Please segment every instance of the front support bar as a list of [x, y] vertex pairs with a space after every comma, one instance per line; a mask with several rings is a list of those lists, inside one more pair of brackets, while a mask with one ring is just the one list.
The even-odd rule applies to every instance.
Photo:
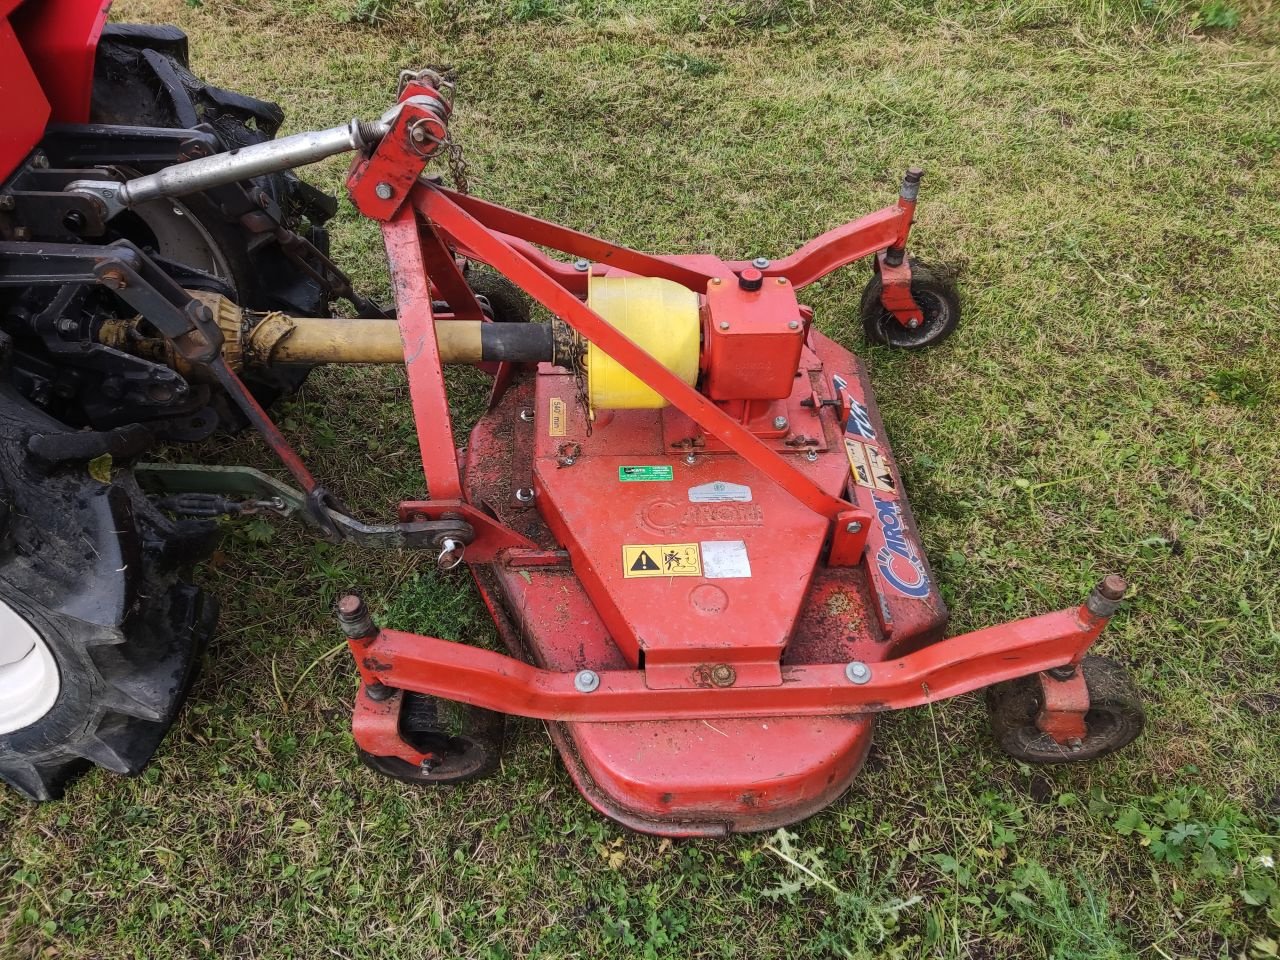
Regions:
[[1001, 681], [1078, 664], [1115, 611], [1124, 586], [1120, 578], [1110, 577], [1097, 586], [1082, 606], [986, 628], [939, 642], [901, 658], [872, 663], [798, 665], [782, 667], [782, 683], [776, 686], [687, 687], [672, 689], [648, 688], [643, 670], [562, 673], [540, 669], [513, 658], [460, 643], [391, 630], [378, 630], [355, 596], [344, 597], [341, 608], [360, 616], [339, 616], [366, 689], [414, 691], [514, 715], [555, 721], [616, 722], [876, 713], [917, 706], [957, 696]]

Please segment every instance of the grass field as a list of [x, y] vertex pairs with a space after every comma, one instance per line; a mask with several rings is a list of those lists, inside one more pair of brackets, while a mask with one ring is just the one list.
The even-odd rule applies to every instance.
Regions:
[[[1122, 571], [1135, 586], [1101, 647], [1131, 667], [1150, 707], [1147, 736], [1121, 755], [1088, 765], [1033, 770], [1010, 761], [991, 744], [980, 694], [884, 718], [870, 760], [845, 799], [785, 834], [678, 843], [633, 835], [593, 814], [576, 793], [539, 724], [516, 720], [501, 776], [454, 792], [422, 792], [378, 778], [356, 762], [348, 730], [353, 674], [327, 611], [339, 589], [362, 587], [386, 621], [458, 639], [492, 640], [484, 612], [464, 579], [440, 578], [418, 559], [317, 546], [291, 531], [236, 530], [201, 579], [224, 599], [223, 622], [187, 711], [141, 779], [91, 774], [62, 803], [34, 807], [0, 794], [0, 955], [23, 958], [764, 957], [1272, 958], [1280, 948], [1280, 523], [1277, 358], [1280, 354], [1280, 18], [1270, 4], [1035, 0], [829, 3], [825, 0], [419, 0], [286, 0], [195, 5], [127, 0], [118, 18], [176, 22], [191, 34], [195, 69], [218, 83], [280, 101], [294, 130], [381, 112], [404, 65], [451, 62], [462, 75], [456, 130], [483, 196], [646, 249], [779, 255], [824, 229], [889, 202], [909, 161], [927, 168], [915, 238], [918, 254], [955, 265], [967, 300], [965, 326], [945, 347], [921, 355], [867, 354], [883, 411], [956, 632], [1074, 603], [1103, 571]], [[314, 377], [281, 419], [331, 486], [370, 516], [422, 491], [402, 374], [329, 371]], [[387, 293], [378, 233], [345, 203], [333, 230], [337, 258], [370, 290]], [[828, 279], [808, 296], [824, 330], [855, 346], [863, 266]], [[206, 450], [222, 462], [268, 463], [251, 437]], [[312, 169], [312, 182], [341, 193], [341, 162]]]

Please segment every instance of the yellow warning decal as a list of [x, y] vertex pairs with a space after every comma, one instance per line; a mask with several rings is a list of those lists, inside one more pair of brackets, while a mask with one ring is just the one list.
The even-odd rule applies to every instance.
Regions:
[[888, 463], [882, 456], [877, 447], [867, 445], [868, 458], [871, 468], [872, 479], [879, 490], [892, 492], [896, 489], [896, 485], [891, 468]]
[[567, 409], [565, 401], [557, 396], [549, 399], [549, 409], [548, 426], [549, 436], [556, 437], [562, 437], [566, 435], [567, 429]]
[[866, 488], [888, 492], [896, 491], [896, 484], [890, 466], [876, 447], [846, 436], [844, 442], [852, 476], [856, 483]]
[[626, 578], [688, 576], [702, 576], [702, 567], [699, 543], [679, 543], [675, 544], [636, 544], [623, 546], [623, 573]]

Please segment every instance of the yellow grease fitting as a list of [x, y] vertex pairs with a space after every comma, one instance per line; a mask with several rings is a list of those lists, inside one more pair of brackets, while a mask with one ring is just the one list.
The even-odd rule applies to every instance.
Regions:
[[[592, 276], [589, 281], [587, 305], [689, 386], [694, 385], [698, 374], [700, 345], [699, 297], [696, 293], [672, 281], [660, 278]], [[588, 400], [592, 409], [653, 409], [667, 406], [668, 402], [592, 343], [588, 344], [586, 359]]]

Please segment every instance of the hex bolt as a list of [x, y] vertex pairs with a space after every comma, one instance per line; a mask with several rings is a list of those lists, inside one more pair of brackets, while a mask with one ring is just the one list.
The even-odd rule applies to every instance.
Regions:
[[795, 320], [791, 320], [788, 324], [788, 329], [794, 331], [799, 329], [800, 325], [799, 321]]
[[600, 684], [600, 679], [597, 673], [589, 669], [582, 669], [574, 676], [574, 686], [577, 691], [583, 693], [590, 693], [596, 690]]
[[847, 524], [845, 529], [847, 534], [855, 535], [861, 532], [863, 528], [862, 522], [854, 521]]
[[684, 461], [686, 464], [691, 466], [696, 464], [697, 460], [695, 453], [689, 452], [684, 459]]
[[846, 678], [851, 682], [857, 685], [863, 685], [870, 681], [872, 677], [872, 673], [870, 668], [866, 663], [859, 661], [852, 661], [846, 665], [845, 672]]
[[343, 595], [338, 601], [336, 607], [337, 618], [340, 627], [348, 638], [355, 640], [370, 638], [377, 634], [377, 629], [363, 600], [357, 593]]
[[1123, 578], [1114, 574], [1110, 574], [1097, 584], [1090, 593], [1086, 601], [1086, 608], [1094, 615], [1100, 617], [1109, 617], [1117, 611], [1128, 588], [1127, 584]]
[[518, 488], [515, 492], [515, 496], [516, 500], [522, 503], [527, 503], [532, 502], [535, 496], [535, 491], [531, 488]]
[[394, 193], [392, 186], [385, 182], [379, 182], [375, 188], [375, 195], [382, 200], [390, 200]]
[[713, 277], [710, 283], [714, 286], [718, 286], [722, 284], [723, 280], [719, 277]]
[[520, 420], [524, 422], [533, 422], [535, 418], [534, 410], [527, 408], [523, 408], [519, 414]]
[[429, 776], [433, 771], [437, 765], [437, 761], [431, 757], [427, 757], [422, 760], [419, 765], [419, 771], [422, 776]]
[[558, 461], [564, 466], [573, 466], [576, 462], [576, 458], [573, 456], [567, 456]]
[[788, 419], [784, 416], [776, 416], [773, 421], [773, 427], [777, 430], [785, 430], [788, 426]]
[[78, 210], [71, 210], [66, 213], [62, 220], [63, 226], [69, 231], [77, 234], [86, 226], [86, 219], [83, 214]]
[[421, 144], [426, 140], [427, 136], [425, 128], [420, 123], [415, 123], [409, 131], [410, 137], [414, 143]]
[[733, 667], [727, 664], [718, 664], [711, 670], [709, 678], [712, 685], [722, 688], [732, 686], [736, 681], [736, 672]]
[[1106, 599], [1114, 601], [1122, 600], [1128, 588], [1126, 581], [1121, 576], [1114, 574], [1108, 574], [1097, 587], [1100, 594]]
[[718, 325], [720, 330], [726, 331], [730, 329], [730, 323], [727, 321], [720, 321]]
[[818, 461], [818, 452], [814, 449], [808, 449], [805, 454], [805, 459], [810, 463]]
[[376, 702], [381, 702], [390, 698], [397, 692], [395, 688], [375, 680], [365, 684], [365, 693], [368, 698]]
[[11, 194], [0, 195], [0, 211], [10, 211], [16, 208], [16, 200]]
[[913, 318], [908, 321], [908, 328], [914, 330], [918, 328], [921, 324], [920, 319]]
[[1077, 668], [1075, 664], [1066, 664], [1066, 665], [1050, 668], [1045, 672], [1055, 680], [1062, 681], [1066, 681], [1071, 679], [1076, 675]]
[[760, 270], [766, 269], [771, 265], [771, 261], [767, 258], [763, 257], [757, 257], [752, 262], [752, 266]]
[[586, 259], [580, 258], [574, 261], [574, 269], [580, 272], [586, 272], [590, 269], [591, 263]]

